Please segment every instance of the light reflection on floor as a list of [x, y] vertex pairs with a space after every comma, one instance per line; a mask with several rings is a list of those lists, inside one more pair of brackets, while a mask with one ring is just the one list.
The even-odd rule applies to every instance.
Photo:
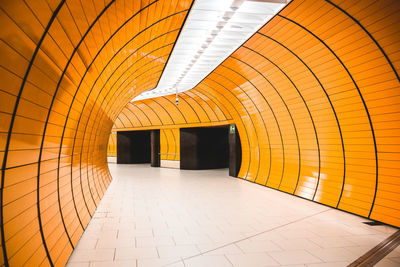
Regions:
[[[393, 233], [396, 229], [386, 226], [370, 226], [363, 224], [366, 219], [337, 210], [274, 190], [228, 176], [228, 170], [189, 171], [161, 168], [152, 168], [148, 165], [118, 165], [110, 163], [110, 170], [114, 178], [90, 223], [70, 259], [68, 266], [127, 266], [150, 267], [154, 266], [189, 267], [195, 266], [208, 267], [241, 266], [245, 267], [260, 266], [346, 266]], [[400, 266], [400, 249], [397, 248], [376, 266]]]

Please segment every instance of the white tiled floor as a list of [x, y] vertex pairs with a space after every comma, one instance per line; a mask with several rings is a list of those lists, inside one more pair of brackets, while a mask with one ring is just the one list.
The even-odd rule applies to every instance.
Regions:
[[[366, 219], [343, 212], [274, 190], [228, 176], [228, 170], [189, 171], [161, 168], [152, 168], [148, 165], [122, 165], [110, 164], [110, 170], [114, 178], [95, 214], [70, 258], [68, 266], [130, 266], [145, 267], [160, 266], [179, 267], [271, 266], [345, 266], [353, 261], [397, 230], [386, 226], [370, 226], [363, 224]], [[378, 266], [400, 266], [400, 249], [398, 248], [378, 264]]]

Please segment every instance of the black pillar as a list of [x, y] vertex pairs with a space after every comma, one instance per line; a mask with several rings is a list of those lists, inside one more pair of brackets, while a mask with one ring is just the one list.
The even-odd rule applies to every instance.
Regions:
[[160, 167], [160, 130], [151, 130], [151, 166], [154, 167]]
[[234, 124], [231, 124], [229, 128], [229, 175], [234, 177], [238, 177], [238, 175], [241, 165], [242, 156], [241, 145], [239, 134]]
[[180, 131], [180, 168], [183, 169], [198, 169], [198, 160], [197, 151], [198, 135], [196, 130], [194, 130], [198, 128], [181, 128]]

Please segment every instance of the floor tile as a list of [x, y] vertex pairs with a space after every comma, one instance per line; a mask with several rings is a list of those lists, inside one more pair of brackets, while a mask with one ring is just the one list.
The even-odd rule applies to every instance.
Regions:
[[156, 259], [141, 259], [137, 260], [137, 267], [156, 267], [169, 266], [175, 264], [184, 266], [183, 261], [182, 263], [181, 258], [158, 258]]
[[344, 261], [345, 262], [330, 262], [320, 263], [310, 264], [306, 264], [307, 267], [346, 267], [352, 262], [348, 262]]
[[[227, 169], [194, 171], [159, 168], [151, 168], [148, 164], [132, 165], [122, 165], [113, 164], [109, 167], [114, 178], [69, 260], [67, 266], [116, 266], [134, 263], [141, 267], [161, 266], [184, 267], [184, 263], [188, 265], [196, 265], [203, 264], [224, 266], [227, 262], [236, 266], [275, 266], [279, 265], [310, 266], [340, 266], [353, 261], [388, 237], [395, 229], [388, 226], [372, 227], [364, 224], [366, 219], [239, 179], [229, 178]], [[399, 264], [400, 247], [386, 257], [380, 264]]]
[[80, 249], [95, 249], [98, 241], [98, 238], [81, 238], [78, 243], [77, 246], [79, 246]]
[[394, 261], [390, 259], [382, 259], [382, 260], [378, 262], [375, 266], [376, 267], [399, 267], [399, 263]]
[[175, 245], [174, 239], [172, 237], [168, 236], [160, 236], [156, 237], [136, 237], [136, 247], [147, 247], [166, 246], [170, 246]]
[[274, 251], [282, 251], [282, 249], [277, 245], [273, 242], [269, 240], [259, 241], [255, 241], [245, 240], [240, 242], [234, 243], [245, 253], [263, 252]]
[[306, 239], [308, 239], [313, 242], [319, 246], [323, 248], [327, 248], [342, 247], [340, 248], [347, 247], [356, 246], [357, 244], [353, 242], [349, 239], [346, 239], [342, 237], [309, 237]]
[[114, 258], [115, 249], [79, 249], [72, 254], [69, 260], [71, 262], [83, 262], [102, 261], [112, 261]]
[[391, 258], [387, 258], [394, 262], [398, 263], [400, 267], [400, 257], [389, 257]]
[[179, 262], [171, 264], [166, 265], [166, 266], [171, 267], [185, 267], [184, 263], [183, 262], [182, 260], [181, 262]]
[[117, 248], [130, 247], [134, 247], [135, 245], [135, 240], [131, 238], [100, 238], [97, 242], [96, 248]]
[[68, 265], [70, 267], [89, 267], [90, 262], [69, 262]]
[[154, 248], [116, 248], [115, 259], [116, 260], [122, 260], [139, 259], [154, 258], [158, 258], [158, 254], [156, 249]]
[[132, 260], [130, 261], [114, 261], [96, 262], [91, 262], [89, 267], [136, 267], [137, 265], [137, 264], [136, 260]]
[[273, 258], [280, 264], [282, 265], [297, 264], [318, 263], [323, 261], [322, 260], [314, 256], [308, 252], [304, 250], [289, 250], [285, 251], [281, 251], [269, 252], [267, 253]]
[[228, 255], [226, 256], [231, 263], [236, 267], [253, 267], [272, 266], [279, 266], [278, 262], [276, 261], [271, 257], [265, 253], [248, 253], [250, 254], [234, 255]]
[[158, 252], [160, 257], [162, 258], [173, 257], [186, 257], [193, 256], [200, 253], [199, 249], [194, 245], [179, 245], [175, 246], [163, 246], [157, 247]]
[[210, 244], [212, 245], [197, 245], [201, 252], [206, 254], [207, 255], [228, 255], [243, 254], [243, 252], [239, 247], [234, 244], [232, 244], [224, 246], [221, 247], [221, 246], [214, 244]]
[[276, 244], [284, 250], [302, 250], [304, 249], [308, 251], [317, 249], [321, 249], [321, 247], [306, 238], [296, 239], [290, 239], [290, 240], [278, 237], [271, 240], [271, 241]]
[[184, 260], [185, 267], [201, 267], [210, 266], [227, 267], [231, 267], [233, 266], [225, 256], [212, 255], [208, 255], [206, 256], [200, 256]]
[[353, 261], [360, 257], [362, 255], [358, 255], [352, 252], [346, 248], [324, 248], [326, 249], [322, 249], [309, 251], [310, 253], [326, 262], [345, 261]]

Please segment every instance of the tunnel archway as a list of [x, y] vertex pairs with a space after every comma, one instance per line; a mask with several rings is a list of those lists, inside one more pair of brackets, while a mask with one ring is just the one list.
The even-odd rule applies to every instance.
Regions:
[[398, 58], [399, 36], [398, 31], [400, 7], [396, 1], [306, 1], [295, 0], [264, 26], [193, 89], [179, 95], [182, 100], [177, 107], [172, 96], [129, 103], [133, 97], [156, 86], [193, 2], [158, 0], [128, 1], [17, 1], [1, 1], [0, 16], [3, 28], [0, 32], [1, 121], [0, 158], [1, 162], [0, 225], [1, 245], [0, 262], [7, 266], [29, 264], [64, 265], [77, 243], [111, 180], [106, 159], [108, 137], [111, 130], [151, 127], [167, 128], [176, 125], [206, 126], [236, 123], [242, 141], [242, 164], [238, 176], [244, 179], [395, 226], [400, 226], [400, 190], [398, 164], [400, 152], [399, 141], [399, 62]]

